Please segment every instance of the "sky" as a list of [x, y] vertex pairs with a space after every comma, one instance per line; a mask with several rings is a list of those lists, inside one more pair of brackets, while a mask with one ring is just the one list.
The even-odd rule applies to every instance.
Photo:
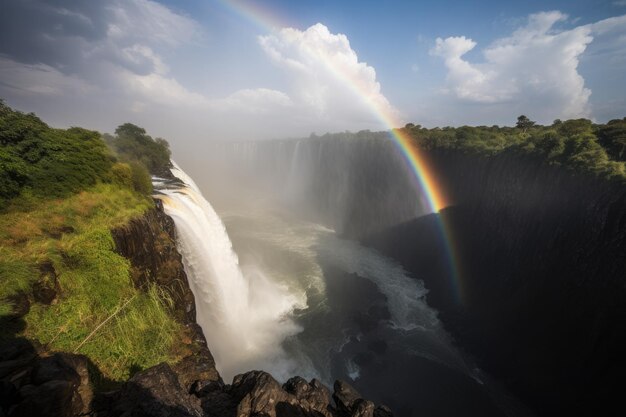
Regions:
[[4, 0], [0, 17], [0, 97], [13, 107], [26, 112], [35, 112], [46, 122], [56, 127], [81, 126], [109, 133], [126, 121], [145, 127], [151, 135], [168, 139], [174, 150], [190, 156], [206, 141], [298, 137], [337, 131], [380, 130], [410, 122], [430, 127], [453, 125], [512, 125], [521, 113], [545, 125], [559, 119], [585, 117], [601, 122], [626, 116], [626, 0], [462, 1], [278, 0], [256, 1], [202, 0], [172, 1], [128, 0], [92, 1], [88, 0]]

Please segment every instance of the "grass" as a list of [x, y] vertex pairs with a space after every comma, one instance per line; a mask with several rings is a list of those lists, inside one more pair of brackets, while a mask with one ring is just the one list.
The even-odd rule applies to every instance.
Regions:
[[135, 371], [172, 359], [173, 345], [182, 330], [170, 312], [171, 300], [156, 287], [136, 289], [131, 282], [129, 261], [115, 252], [110, 230], [145, 212], [152, 204], [151, 200], [128, 189], [113, 185], [100, 184], [88, 190], [65, 199], [43, 201], [39, 204], [16, 204], [0, 217], [0, 316], [11, 313], [11, 306], [7, 298], [19, 292], [30, 294], [33, 283], [39, 279], [39, 264], [50, 261], [58, 275], [61, 294], [57, 302], [50, 305], [32, 303], [30, 311], [24, 318], [26, 325], [21, 336], [37, 340], [51, 351], [74, 351], [87, 355], [99, 368], [107, 379], [123, 381]]

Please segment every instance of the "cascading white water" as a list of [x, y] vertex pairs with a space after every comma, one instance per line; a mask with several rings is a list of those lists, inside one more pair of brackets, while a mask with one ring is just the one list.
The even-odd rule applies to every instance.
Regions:
[[259, 270], [244, 277], [224, 224], [190, 177], [175, 164], [171, 173], [183, 182], [183, 186], [171, 186], [160, 190], [165, 212], [174, 220], [177, 232], [177, 243], [196, 303], [197, 321], [202, 328], [222, 377], [228, 381], [236, 374], [252, 369], [262, 369], [270, 372], [280, 379], [289, 375], [295, 365], [288, 360], [281, 346], [283, 339], [302, 330], [288, 317], [294, 309], [305, 307], [305, 300], [290, 293], [287, 288], [271, 281]]

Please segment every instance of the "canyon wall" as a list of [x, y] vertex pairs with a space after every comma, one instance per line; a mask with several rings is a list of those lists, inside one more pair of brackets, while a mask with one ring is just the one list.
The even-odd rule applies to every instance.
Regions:
[[[626, 190], [623, 183], [603, 180], [507, 152], [489, 157], [450, 151], [432, 151], [427, 154], [454, 203], [439, 214], [421, 217], [367, 237], [364, 241], [400, 261], [415, 277], [423, 280], [429, 290], [428, 303], [440, 311], [444, 323], [462, 346], [479, 359], [480, 365], [503, 382], [541, 415], [570, 414], [596, 414], [614, 404], [623, 410], [618, 386], [626, 367], [623, 351], [626, 346]], [[446, 253], [450, 248], [453, 255], [454, 269]]]

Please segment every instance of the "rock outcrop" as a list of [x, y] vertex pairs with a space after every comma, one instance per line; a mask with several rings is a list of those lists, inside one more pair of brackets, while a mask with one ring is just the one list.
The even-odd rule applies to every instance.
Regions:
[[177, 251], [175, 237], [175, 226], [173, 220], [164, 213], [161, 200], [155, 199], [155, 208], [147, 211], [143, 216], [132, 220], [126, 224], [111, 231], [118, 253], [130, 260], [131, 264], [131, 277], [136, 287], [141, 287], [148, 283], [153, 283], [165, 290], [171, 295], [174, 302], [177, 319], [185, 323], [195, 323], [195, 306], [194, 297], [189, 287], [182, 263], [181, 256]]
[[0, 347], [0, 412], [7, 416], [14, 417], [47, 416], [74, 416], [86, 414], [90, 411], [93, 394], [88, 367], [92, 366], [88, 358], [82, 355], [58, 353], [48, 356], [28, 341], [24, 339], [16, 339]]
[[100, 396], [92, 412], [97, 416], [151, 416], [194, 417], [198, 416], [247, 417], [391, 417], [392, 413], [387, 407], [381, 406], [376, 407], [372, 402], [361, 398], [359, 393], [343, 381], [337, 381], [332, 398], [328, 388], [315, 379], [309, 382], [298, 377], [294, 377], [281, 386], [271, 375], [262, 371], [252, 371], [236, 376], [232, 385], [226, 385], [219, 381], [197, 381], [198, 385], [202, 385], [203, 389], [189, 392], [181, 381], [187, 377], [183, 372], [166, 364], [161, 364], [135, 374], [119, 391]]

